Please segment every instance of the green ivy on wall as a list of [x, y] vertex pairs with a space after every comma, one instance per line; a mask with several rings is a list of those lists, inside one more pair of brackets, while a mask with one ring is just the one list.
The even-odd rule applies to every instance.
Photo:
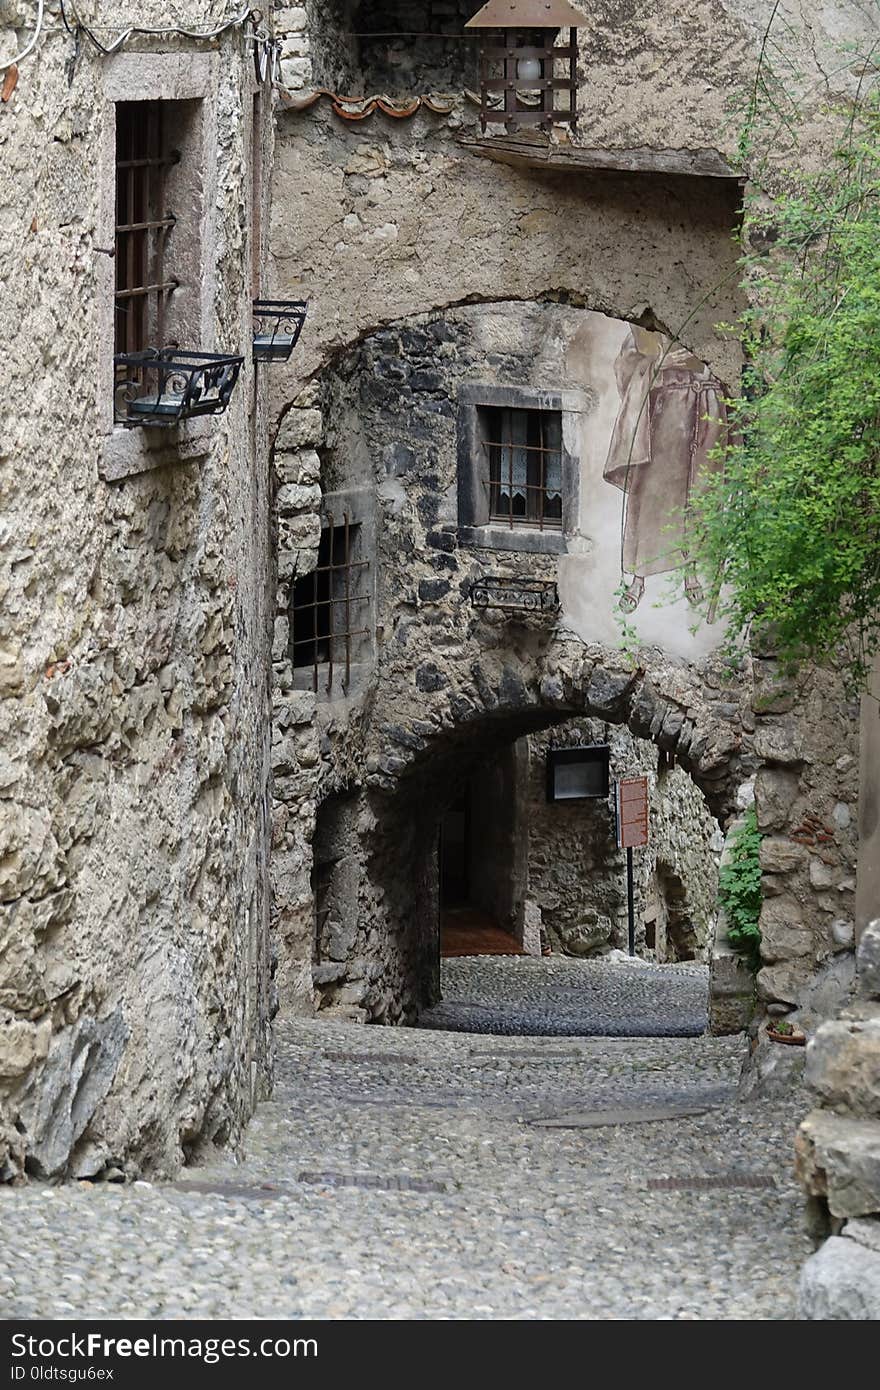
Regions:
[[726, 915], [728, 924], [728, 938], [732, 946], [747, 959], [752, 969], [758, 971], [761, 963], [759, 918], [762, 904], [761, 869], [759, 858], [761, 835], [758, 829], [756, 812], [753, 806], [746, 812], [741, 825], [732, 835], [728, 860], [721, 869], [719, 877], [719, 899]]

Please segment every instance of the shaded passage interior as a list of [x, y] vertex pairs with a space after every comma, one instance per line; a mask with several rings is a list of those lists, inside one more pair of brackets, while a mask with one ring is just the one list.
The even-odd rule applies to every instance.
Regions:
[[[516, 738], [481, 739], [434, 759], [402, 781], [394, 797], [345, 792], [325, 800], [318, 818], [313, 881], [316, 901], [314, 975], [323, 1014], [362, 1021], [407, 1022], [499, 1033], [645, 1035], [701, 1033], [706, 1025], [709, 955], [715, 922], [720, 829], [690, 777], [624, 728], [589, 719], [567, 719]], [[616, 846], [611, 788], [616, 777], [644, 775], [651, 798], [651, 845], [635, 855], [636, 963], [623, 960], [628, 932], [625, 855]], [[400, 977], [421, 1003], [417, 1013], [400, 1004]]]

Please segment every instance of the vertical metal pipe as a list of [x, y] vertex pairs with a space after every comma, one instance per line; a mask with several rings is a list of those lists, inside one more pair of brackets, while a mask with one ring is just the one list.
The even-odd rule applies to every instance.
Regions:
[[328, 588], [327, 601], [328, 649], [328, 674], [326, 691], [329, 695], [332, 691], [333, 677], [334, 610], [334, 580], [335, 538], [334, 517], [329, 511], [327, 515], [329, 532], [329, 551], [327, 571]]
[[345, 688], [347, 693], [350, 682], [351, 649], [350, 590], [351, 564], [350, 549], [350, 534], [349, 515], [346, 511], [344, 515], [344, 558], [345, 566], [344, 571], [345, 593], [345, 659], [346, 663]]

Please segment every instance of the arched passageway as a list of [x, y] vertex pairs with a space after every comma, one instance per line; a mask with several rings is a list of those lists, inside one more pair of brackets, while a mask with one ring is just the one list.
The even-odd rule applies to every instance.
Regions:
[[[705, 959], [711, 940], [719, 831], [705, 792], [722, 815], [742, 774], [739, 750], [728, 741], [727, 756], [696, 773], [683, 767], [657, 775], [657, 742], [644, 737], [654, 722], [673, 724], [642, 674], [589, 666], [584, 687], [554, 658], [554, 673], [518, 681], [507, 664], [492, 676], [488, 661], [481, 667], [481, 716], [459, 690], [445, 697], [465, 718], [445, 723], [433, 702], [423, 702], [418, 720], [383, 724], [383, 753], [364, 750], [368, 786], [333, 794], [319, 812], [316, 839], [316, 927], [314, 977], [323, 1005], [377, 1022], [411, 1021], [440, 998], [441, 912], [457, 899], [510, 937], [511, 950], [540, 957], [542, 940], [560, 957], [581, 957], [626, 946], [626, 891], [622, 857], [615, 847], [607, 797], [588, 807], [562, 806], [542, 821], [536, 778], [542, 778], [549, 746], [615, 744], [614, 774], [648, 772], [655, 804], [654, 834], [664, 837], [637, 866], [638, 954], [658, 960], [657, 940], [647, 942], [649, 885], [659, 879], [667, 890], [660, 960]], [[441, 848], [441, 826], [453, 833], [449, 812], [466, 804], [470, 800], [470, 826], [458, 825], [469, 845]], [[701, 886], [703, 919], [698, 932], [681, 878], [688, 875]], [[691, 740], [707, 748], [715, 731], [695, 730]], [[688, 850], [672, 868], [667, 859], [681, 842]], [[551, 862], [555, 854], [569, 856], [566, 866]], [[335, 916], [326, 920], [327, 903], [332, 900]], [[559, 886], [567, 878], [567, 902]]]

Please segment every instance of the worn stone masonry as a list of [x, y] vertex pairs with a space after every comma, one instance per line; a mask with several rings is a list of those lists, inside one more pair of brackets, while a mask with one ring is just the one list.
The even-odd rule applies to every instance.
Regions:
[[[477, 139], [465, 48], [456, 73], [447, 39], [413, 43], [395, 73], [395, 47], [353, 37], [372, 23], [359, 6], [315, 1], [296, 13], [301, 62], [289, 86], [308, 98], [309, 84], [366, 98], [380, 91], [401, 99], [446, 90], [451, 104], [396, 121], [378, 112], [348, 124], [320, 101], [294, 99], [280, 116], [273, 247], [278, 290], [313, 295], [314, 331], [293, 370], [277, 378], [276, 470], [293, 484], [319, 482], [335, 507], [341, 490], [362, 489], [377, 539], [375, 646], [350, 700], [320, 701], [314, 725], [300, 697], [298, 734], [319, 799], [344, 793], [372, 883], [386, 897], [389, 855], [434, 899], [426, 851], [415, 846], [420, 798], [428, 777], [434, 806], [452, 793], [470, 742], [507, 741], [530, 719], [546, 724], [594, 710], [571, 664], [609, 671], [626, 692], [613, 713], [657, 739], [664, 727], [638, 713], [671, 679], [662, 639], [648, 643], [634, 688], [620, 661], [613, 631], [591, 640], [596, 537], [587, 519], [576, 522], [560, 558], [467, 549], [458, 543], [454, 456], [456, 393], [471, 380], [568, 386], [556, 346], [566, 316], [594, 312], [682, 331], [689, 348], [724, 380], [735, 381], [739, 363], [713, 325], [737, 312], [728, 238], [738, 193], [723, 177], [737, 127], [729, 119], [730, 93], [750, 89], [764, 17], [732, 6], [689, 9], [687, 26], [654, 31], [649, 13], [622, 19], [586, 23], [581, 100], [588, 115], [570, 148], [611, 152], [601, 173], [587, 159], [556, 174], [551, 164]], [[761, 654], [734, 684], [713, 669], [705, 650], [672, 666], [678, 702], [664, 736], [717, 710], [716, 744], [735, 743], [738, 773], [726, 779], [723, 813], [729, 819], [755, 795], [764, 840], [767, 952], [759, 980], [760, 1009], [813, 1019], [834, 1008], [851, 986], [857, 739], [852, 713], [831, 672], [790, 676]], [[293, 879], [275, 875], [285, 997], [302, 999], [315, 924], [308, 887], [310, 811], [301, 800], [281, 810], [285, 850], [301, 865]], [[843, 29], [856, 42], [865, 35], [865, 16], [854, 7], [828, 26], [791, 15], [790, 41], [801, 57], [801, 94], [817, 151], [829, 137], [821, 93], [847, 89], [851, 75], [828, 61]], [[465, 598], [469, 581], [487, 571], [558, 579], [563, 615], [557, 630], [470, 614]], [[281, 550], [276, 639], [277, 697], [288, 720], [296, 678], [284, 654], [292, 578], [313, 563], [319, 532], [303, 491], [281, 498], [281, 526], [290, 526], [291, 545]], [[721, 938], [713, 950], [714, 1025], [742, 1027], [752, 1007], [753, 981]], [[415, 30], [439, 34], [457, 17], [424, 4]], [[339, 960], [320, 963], [323, 1001], [345, 982]], [[537, 692], [557, 691], [556, 652], [563, 649], [568, 709]], [[381, 989], [359, 981], [356, 1008], [368, 1016]], [[688, 79], [659, 90], [655, 73], [680, 70]], [[693, 45], [700, 48], [704, 87], [693, 87]], [[400, 954], [400, 924], [385, 933]], [[406, 797], [398, 830], [395, 787]], [[414, 957], [428, 959], [426, 936]]]
[[[488, 311], [469, 309], [384, 330], [345, 358], [285, 416], [276, 443], [280, 543], [275, 659], [279, 719], [275, 730], [277, 818], [275, 889], [282, 950], [282, 998], [304, 1001], [315, 929], [309, 846], [314, 796], [345, 801], [345, 853], [327, 855], [348, 876], [346, 892], [335, 890], [333, 945], [326, 960], [319, 934], [315, 965], [322, 997], [374, 1018], [411, 1017], [420, 1002], [432, 998], [437, 910], [435, 844], [439, 815], [478, 758], [533, 728], [564, 721], [582, 711], [627, 724], [637, 737], [652, 737], [694, 774], [718, 814], [727, 815], [752, 764], [743, 758], [743, 717], [750, 724], [748, 682], [726, 687], [723, 674], [667, 662], [660, 652], [642, 654], [643, 667], [622, 671], [619, 656], [544, 620], [517, 620], [474, 611], [468, 600], [471, 582], [487, 571], [555, 579], [558, 557], [461, 545], [455, 523], [457, 440], [454, 414], [455, 382], [482, 370], [487, 332], [510, 344], [507, 356], [495, 352], [489, 372], [495, 378], [523, 381], [522, 355], [536, 341], [563, 343], [598, 316], [560, 306], [497, 306]], [[290, 583], [314, 567], [321, 522], [313, 510], [319, 469], [327, 506], [339, 510], [345, 498], [369, 496], [375, 532], [374, 651], [358, 673], [359, 687], [348, 700], [337, 687], [330, 702], [298, 689], [290, 648]], [[342, 939], [334, 926], [347, 896], [352, 921]], [[408, 414], [399, 415], [401, 392], [407, 392]], [[345, 954], [353, 957], [355, 980], [346, 971]], [[364, 984], [364, 961], [378, 974]]]
[[829, 1237], [803, 1268], [800, 1291], [802, 1317], [809, 1319], [876, 1319], [880, 1302], [880, 920], [872, 921], [865, 930], [858, 949], [858, 986], [856, 996], [836, 1020], [824, 1022], [807, 1045], [806, 1079], [817, 1106], [799, 1128], [796, 1146], [799, 1175], [809, 1195], [815, 1234]]
[[[169, 1173], [212, 1142], [234, 1144], [271, 1075], [268, 913], [269, 642], [271, 615], [266, 383], [250, 364], [251, 258], [258, 262], [259, 201], [266, 227], [267, 184], [252, 198], [253, 161], [272, 164], [271, 95], [255, 87], [253, 56], [238, 28], [205, 45], [171, 38], [131, 40], [112, 58], [65, 33], [56, 3], [48, 3], [45, 32], [0, 110], [0, 156], [8, 198], [0, 218], [4, 315], [8, 339], [2, 360], [0, 710], [0, 1178]], [[196, 143], [184, 150], [179, 170], [197, 173], [183, 216], [202, 208], [200, 230], [168, 235], [165, 260], [201, 328], [187, 347], [243, 352], [246, 362], [227, 414], [170, 432], [113, 428], [113, 115], [117, 99], [179, 99], [198, 114]], [[148, 22], [205, 28], [204, 5], [150, 6]], [[115, 6], [110, 24], [144, 23], [144, 6]], [[84, 21], [106, 26], [109, 9], [98, 2], [77, 5]]]
[[[213, 1142], [233, 1144], [271, 1076], [270, 1024], [277, 987], [287, 1006], [391, 1023], [411, 1020], [436, 993], [437, 818], [481, 757], [587, 718], [660, 746], [728, 832], [753, 783], [763, 840], [765, 962], [757, 983], [761, 1014], [791, 1013], [812, 1028], [851, 991], [858, 776], [857, 724], [832, 672], [787, 673], [761, 652], [729, 674], [715, 656], [717, 633], [690, 636], [686, 600], [668, 614], [652, 590], [635, 616], [638, 654], [625, 657], [611, 613], [619, 572], [618, 496], [602, 474], [618, 396], [615, 371], [627, 333], [665, 334], [723, 384], [737, 381], [739, 348], [718, 326], [741, 308], [734, 239], [741, 187], [730, 166], [739, 127], [729, 107], [752, 90], [755, 54], [769, 7], [707, 4], [592, 11], [584, 31], [580, 134], [523, 152], [475, 126], [473, 49], [457, 37], [475, 3], [312, 1], [275, 10], [283, 57], [274, 146], [270, 90], [255, 79], [253, 48], [240, 26], [207, 41], [162, 34], [131, 39], [110, 57], [64, 30], [56, 0], [48, 0], [46, 32], [0, 103], [0, 154], [13, 194], [0, 214], [3, 298], [10, 338], [3, 360], [0, 831], [0, 1173], [4, 1178], [166, 1173]], [[192, 348], [240, 353], [246, 359], [227, 413], [168, 434], [113, 426], [115, 105], [129, 100], [174, 102], [181, 149], [166, 265], [178, 281], [169, 306]], [[523, 409], [536, 402], [563, 415], [567, 510], [555, 541], [511, 550], [467, 522], [461, 471], [484, 404], [474, 386]], [[347, 515], [357, 534], [367, 616], [346, 683], [316, 690], [293, 645], [294, 586], [316, 571], [331, 519]], [[854, 3], [820, 16], [806, 0], [785, 10], [817, 160], [829, 141], [824, 102], [859, 79], [834, 59], [837, 42], [871, 37], [872, 18]], [[291, 362], [267, 373], [250, 363], [251, 299], [259, 291], [310, 300], [308, 327]], [[80, 1], [77, 12], [99, 32], [138, 23], [204, 29], [237, 12], [223, 5]], [[557, 584], [561, 609], [548, 617], [477, 611], [469, 601], [472, 582], [490, 575]], [[399, 120], [378, 110], [344, 121], [314, 86], [357, 96], [451, 94]], [[742, 1026], [745, 985], [715, 944], [712, 964], [718, 1028]], [[385, 41], [395, 24], [433, 35], [423, 44]], [[33, 21], [33, 5], [15, 0], [13, 38]], [[758, 1019], [755, 1057], [777, 1057]]]
[[[285, 765], [294, 746], [302, 751], [307, 780], [284, 775], [278, 819], [282, 855], [274, 870], [282, 950], [282, 996], [307, 1008], [315, 925], [311, 869], [312, 801], [345, 792], [362, 847], [341, 857], [362, 863], [358, 919], [371, 927], [351, 948], [357, 980], [348, 978], [335, 935], [330, 960], [315, 946], [321, 1003], [343, 1004], [365, 1017], [407, 1017], [432, 991], [417, 975], [433, 971], [430, 942], [437, 923], [434, 841], [438, 816], [489, 739], [507, 743], [532, 723], [550, 724], [583, 711], [591, 698], [568, 667], [573, 657], [620, 668], [614, 648], [584, 645], [565, 626], [475, 614], [468, 604], [469, 584], [487, 571], [553, 579], [571, 567], [568, 591], [577, 594], [578, 541], [568, 557], [481, 550], [461, 543], [456, 526], [456, 391], [478, 371], [493, 380], [528, 381], [519, 353], [544, 343], [543, 380], [567, 370], [547, 351], [596, 315], [555, 305], [495, 305], [424, 317], [374, 333], [307, 387], [298, 404], [285, 415], [276, 443], [281, 539], [275, 658], [282, 721], [301, 720], [296, 737], [275, 728]], [[741, 786], [754, 786], [764, 843], [768, 950], [759, 979], [759, 1002], [776, 1015], [801, 1008], [804, 1021], [828, 1015], [852, 983], [852, 878], [855, 848], [855, 735], [851, 707], [837, 694], [833, 676], [807, 672], [798, 693], [770, 658], [756, 659], [734, 686], [722, 671], [668, 662], [658, 651], [641, 653], [642, 672], [607, 677], [625, 693], [596, 713], [619, 713], [637, 736], [653, 736], [700, 779], [716, 814], [728, 819], [737, 809]], [[313, 509], [322, 486], [330, 507], [355, 494], [369, 497], [376, 537], [375, 652], [359, 672], [357, 693], [326, 703], [294, 688], [289, 619], [291, 581], [314, 565], [321, 524]], [[713, 1025], [719, 1031], [746, 1026], [753, 1006], [754, 983], [738, 957], [720, 943], [713, 953]], [[559, 641], [564, 643], [569, 699], [545, 664]], [[398, 880], [423, 884], [424, 899], [392, 904]], [[388, 973], [364, 984], [361, 971], [385, 959]], [[698, 730], [703, 718], [711, 723], [706, 758]], [[413, 798], [430, 806], [422, 827], [413, 811]], [[426, 758], [410, 793], [409, 771], [420, 755]], [[508, 349], [492, 353], [490, 367], [481, 356], [490, 340]], [[795, 931], [775, 932], [772, 924], [797, 918]], [[430, 710], [442, 701], [449, 709], [439, 725]], [[655, 684], [675, 702], [657, 708]], [[393, 962], [383, 955], [395, 941]]]

